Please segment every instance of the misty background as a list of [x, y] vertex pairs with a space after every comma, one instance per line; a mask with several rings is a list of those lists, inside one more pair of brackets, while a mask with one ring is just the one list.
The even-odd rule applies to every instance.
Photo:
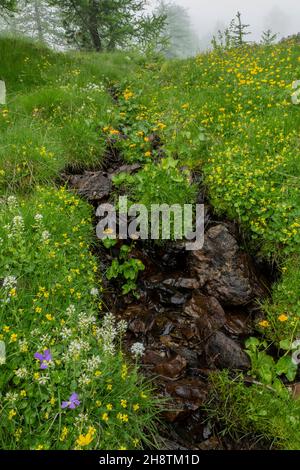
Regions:
[[[0, 0], [0, 33], [25, 36], [39, 41], [59, 50], [75, 49], [86, 50], [111, 50], [150, 49], [161, 52], [168, 58], [184, 58], [212, 48], [237, 46], [237, 34], [234, 30], [239, 22], [243, 34], [242, 44], [253, 42], [267, 44], [273, 43], [291, 35], [300, 33], [300, 0], [124, 0], [120, 2], [111, 0], [111, 11], [105, 15], [105, 3], [100, 0], [85, 2], [77, 0]], [[18, 9], [8, 12], [1, 6], [12, 2]], [[97, 14], [91, 13], [91, 8], [97, 8]], [[236, 16], [238, 11], [242, 14], [241, 19]], [[92, 25], [89, 18], [95, 18]]]
[[[199, 39], [198, 50], [204, 50], [210, 47], [212, 37], [219, 30], [224, 30], [239, 10], [242, 14], [243, 22], [250, 25], [251, 34], [248, 38], [249, 41], [259, 41], [261, 37], [262, 31], [269, 29], [278, 34], [278, 40], [289, 35], [298, 33], [300, 29], [300, 0], [200, 0], [175, 0], [172, 2], [187, 9], [192, 26]], [[157, 3], [157, 0], [151, 0], [154, 7]]]

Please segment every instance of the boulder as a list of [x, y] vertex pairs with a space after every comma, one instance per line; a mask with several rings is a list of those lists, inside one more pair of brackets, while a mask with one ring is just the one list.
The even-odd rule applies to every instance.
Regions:
[[207, 359], [209, 365], [220, 369], [224, 368], [234, 370], [247, 370], [250, 366], [250, 362], [248, 357], [239, 344], [232, 339], [228, 337], [221, 331], [217, 331], [210, 337], [205, 346], [206, 359]]
[[191, 271], [193, 275], [199, 283], [201, 289], [209, 295], [213, 296], [218, 299], [221, 304], [237, 306], [247, 304], [257, 296], [257, 289], [258, 281], [249, 256], [241, 251], [236, 240], [224, 225], [218, 225], [209, 229], [206, 233], [204, 247], [191, 253], [190, 264]]

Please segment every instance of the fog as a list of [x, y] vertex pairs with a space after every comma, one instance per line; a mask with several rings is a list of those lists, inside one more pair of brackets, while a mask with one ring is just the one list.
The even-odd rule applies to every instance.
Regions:
[[[173, 2], [184, 7], [188, 10], [194, 28], [203, 46], [209, 44], [211, 36], [219, 29], [222, 29], [227, 26], [238, 10], [242, 13], [243, 23], [250, 24], [252, 33], [248, 40], [256, 41], [260, 38], [262, 31], [270, 28], [274, 33], [278, 33], [280, 38], [295, 33], [300, 32], [300, 4], [299, 0], [197, 0], [173, 0]], [[152, 4], [156, 5], [156, 0], [152, 0]]]

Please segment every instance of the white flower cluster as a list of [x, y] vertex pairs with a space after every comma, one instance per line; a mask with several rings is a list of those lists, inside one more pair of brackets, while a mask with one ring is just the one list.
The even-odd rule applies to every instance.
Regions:
[[91, 92], [89, 91], [94, 91], [101, 92], [105, 91], [105, 88], [103, 84], [98, 85], [98, 84], [93, 83], [89, 83], [84, 87], [86, 88], [82, 88], [82, 91]]
[[10, 391], [6, 393], [5, 398], [4, 396], [5, 401], [9, 402], [11, 404], [15, 403], [18, 399], [19, 398], [17, 393], [16, 392], [12, 392]]
[[46, 241], [49, 240], [51, 235], [49, 231], [46, 230], [42, 232], [41, 237], [42, 241]]
[[16, 209], [18, 205], [18, 202], [16, 197], [11, 195], [12, 196], [8, 196], [7, 200], [7, 204], [10, 210], [11, 209]]
[[84, 341], [83, 339], [79, 338], [71, 341], [67, 352], [64, 356], [64, 360], [68, 361], [69, 360], [78, 360], [82, 352], [87, 352], [89, 351], [91, 347], [88, 341]]
[[88, 314], [81, 312], [78, 316], [78, 325], [80, 330], [87, 331], [92, 325], [96, 323], [96, 319], [95, 317], [91, 315], [86, 315]]
[[78, 383], [81, 388], [85, 388], [84, 387], [89, 385], [91, 383], [91, 379], [87, 374], [83, 374], [79, 377], [78, 382]]
[[61, 338], [65, 340], [70, 338], [72, 335], [73, 334], [72, 329], [64, 326], [63, 328], [62, 326], [62, 330], [61, 328], [59, 335], [60, 333]]
[[131, 352], [133, 355], [133, 356], [137, 358], [143, 356], [145, 352], [145, 348], [143, 344], [144, 343], [136, 342], [131, 347]]
[[40, 337], [40, 346], [42, 347], [46, 347], [50, 344], [51, 338], [50, 334], [45, 334]]
[[16, 287], [17, 283], [17, 280], [15, 276], [8, 276], [4, 278], [2, 286], [6, 289], [9, 290]]
[[75, 305], [74, 304], [70, 304], [67, 308], [66, 310], [66, 314], [71, 317], [72, 315], [73, 317], [76, 311]]
[[87, 414], [83, 413], [79, 413], [77, 417], [75, 417], [75, 427], [77, 428], [81, 428], [83, 424], [87, 423], [89, 419], [89, 416]]
[[28, 375], [28, 370], [24, 367], [22, 367], [20, 368], [15, 371], [15, 375], [19, 378], [21, 379], [25, 379]]
[[24, 228], [24, 220], [22, 216], [21, 215], [17, 215], [12, 219], [11, 232], [10, 237], [17, 234], [21, 234], [23, 232]]
[[115, 351], [115, 346], [114, 342], [118, 334], [115, 324], [115, 318], [113, 314], [111, 313], [107, 313], [104, 318], [102, 325], [99, 332], [102, 340], [103, 352], [106, 354], [110, 355], [114, 355]]
[[99, 368], [100, 364], [101, 366], [102, 361], [100, 357], [101, 356], [97, 356], [93, 355], [92, 357], [84, 361], [84, 363], [88, 372], [92, 372]]
[[92, 288], [90, 292], [91, 295], [94, 296], [98, 296], [99, 294], [99, 290], [96, 288]]
[[115, 341], [117, 337], [122, 337], [127, 330], [127, 322], [124, 320], [119, 321], [116, 326], [116, 320], [115, 316], [111, 313], [107, 313], [104, 317], [101, 328], [96, 328], [96, 332], [95, 330], [97, 340], [101, 342], [103, 348], [103, 352], [106, 354], [113, 355], [115, 352]]
[[38, 214], [35, 215], [34, 218], [37, 223], [38, 223], [42, 222], [43, 218], [43, 215], [38, 213]]
[[38, 377], [37, 381], [39, 385], [44, 385], [50, 380], [50, 376], [45, 374], [44, 374], [39, 377]]
[[27, 352], [28, 350], [28, 343], [26, 339], [23, 339], [19, 340], [19, 348], [20, 352]]

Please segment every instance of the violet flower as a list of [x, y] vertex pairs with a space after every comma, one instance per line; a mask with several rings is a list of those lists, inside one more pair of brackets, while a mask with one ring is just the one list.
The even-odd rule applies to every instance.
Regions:
[[69, 401], [63, 401], [61, 405], [62, 410], [63, 409], [65, 408], [74, 409], [78, 406], [80, 405], [80, 400], [79, 402], [78, 396], [76, 393], [72, 393], [69, 399]]
[[52, 356], [49, 349], [46, 349], [43, 354], [39, 353], [38, 352], [34, 354], [35, 359], [39, 360], [40, 362], [40, 368], [43, 369], [47, 369], [50, 361], [52, 360]]

